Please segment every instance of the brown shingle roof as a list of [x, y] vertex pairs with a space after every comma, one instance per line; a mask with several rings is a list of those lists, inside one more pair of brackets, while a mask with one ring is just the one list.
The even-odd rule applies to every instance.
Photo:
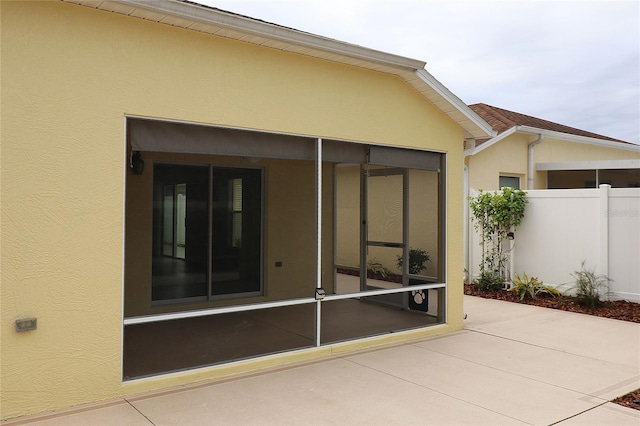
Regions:
[[527, 126], [536, 128], [546, 130], [593, 138], [604, 140], [624, 143], [628, 142], [589, 132], [549, 121], [519, 113], [495, 107], [481, 103], [469, 105], [470, 108], [496, 130], [499, 134], [515, 126]]

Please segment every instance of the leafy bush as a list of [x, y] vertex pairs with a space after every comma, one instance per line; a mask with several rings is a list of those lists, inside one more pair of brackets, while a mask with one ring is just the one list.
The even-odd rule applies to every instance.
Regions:
[[530, 277], [524, 272], [522, 277], [516, 274], [513, 282], [514, 286], [508, 290], [517, 293], [521, 300], [524, 300], [526, 297], [534, 299], [540, 294], [548, 294], [554, 297], [562, 294], [559, 290], [551, 286], [545, 285], [536, 277]]
[[492, 272], [487, 271], [483, 271], [480, 275], [475, 281], [475, 283], [481, 291], [492, 290], [497, 290], [502, 289], [505, 281], [504, 277], [500, 274]]
[[480, 267], [481, 276], [478, 280], [478, 283], [494, 285], [498, 275], [503, 283], [509, 275], [507, 268], [509, 257], [507, 246], [508, 236], [521, 222], [524, 216], [525, 207], [528, 202], [526, 198], [526, 192], [506, 187], [500, 191], [488, 192], [479, 191], [476, 197], [471, 197], [469, 206], [473, 214], [474, 228], [481, 233], [482, 260]]
[[575, 283], [574, 287], [576, 300], [580, 305], [590, 309], [594, 309], [601, 304], [601, 297], [610, 293], [609, 286], [611, 279], [604, 275], [597, 275], [594, 269], [586, 269], [584, 260], [581, 265], [581, 270], [570, 274], [575, 278]]
[[[409, 249], [409, 274], [419, 274], [422, 270], [426, 269], [426, 264], [430, 259], [428, 252], [422, 249]], [[397, 267], [402, 271], [403, 264], [403, 260], [402, 255], [397, 255]]]

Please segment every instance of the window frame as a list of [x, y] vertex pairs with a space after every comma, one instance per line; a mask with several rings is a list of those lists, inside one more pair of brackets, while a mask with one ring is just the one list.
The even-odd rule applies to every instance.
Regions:
[[[207, 294], [200, 296], [154, 300], [151, 293], [150, 297], [150, 303], [152, 307], [168, 305], [182, 305], [191, 303], [219, 301], [220, 300], [238, 299], [265, 296], [265, 253], [265, 190], [266, 172], [264, 167], [243, 166], [200, 162], [185, 162], [177, 160], [162, 160], [153, 162], [151, 169], [156, 165], [196, 167], [207, 167], [208, 172], [207, 187], [208, 198], [207, 213], [208, 233], [207, 242], [207, 265], [206, 278]], [[259, 290], [253, 291], [219, 294], [213, 294], [214, 281], [212, 277], [213, 235], [213, 178], [215, 169], [259, 170], [260, 174], [260, 199], [259, 203], [260, 209], [259, 249], [260, 253], [259, 266]], [[153, 282], [153, 273], [150, 278]]]
[[[499, 174], [499, 189], [501, 189], [504, 187], [509, 187], [517, 190], [521, 189], [521, 176], [516, 175], [504, 174]], [[507, 179], [517, 179], [518, 185], [517, 187], [510, 186], [502, 184], [502, 178]]]

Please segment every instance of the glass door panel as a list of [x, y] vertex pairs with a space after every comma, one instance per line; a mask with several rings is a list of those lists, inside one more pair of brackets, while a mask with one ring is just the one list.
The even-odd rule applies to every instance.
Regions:
[[163, 190], [164, 194], [163, 199], [163, 228], [162, 232], [163, 248], [163, 255], [183, 259], [185, 258], [185, 246], [186, 242], [185, 238], [186, 226], [186, 184], [170, 184], [164, 186]]
[[163, 255], [173, 257], [174, 253], [174, 212], [175, 208], [174, 203], [175, 185], [164, 185], [163, 190], [164, 193], [163, 198], [163, 231], [162, 235], [163, 247]]
[[212, 250], [211, 273], [211, 292], [212, 296], [253, 293], [260, 294], [262, 285], [261, 275], [262, 219], [262, 172], [258, 169], [242, 169], [217, 167], [213, 169], [212, 214], [212, 231], [211, 240]]
[[208, 225], [208, 166], [196, 166], [157, 164], [154, 168], [153, 250], [152, 261], [152, 302], [206, 297], [208, 285], [207, 278], [207, 258], [208, 246], [206, 230]]
[[175, 234], [174, 257], [178, 258], [185, 259], [186, 235], [186, 207], [187, 195], [186, 191], [187, 189], [185, 184], [179, 184], [175, 186], [175, 225], [174, 223]]

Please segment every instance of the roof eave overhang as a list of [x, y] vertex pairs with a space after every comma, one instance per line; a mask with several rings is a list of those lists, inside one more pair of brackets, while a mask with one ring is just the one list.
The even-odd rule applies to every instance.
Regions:
[[264, 46], [399, 76], [418, 91], [464, 129], [464, 138], [484, 138], [496, 136], [494, 130], [464, 103], [425, 70], [425, 62], [347, 43], [208, 7], [176, 0], [61, 0], [68, 2], [187, 29], [198, 31]]
[[564, 162], [548, 162], [536, 164], [536, 170], [543, 171], [568, 170], [608, 170], [631, 169], [640, 169], [640, 159], [630, 159], [628, 160], [610, 160], [588, 161]]
[[465, 156], [472, 156], [492, 146], [511, 135], [516, 133], [517, 127], [512, 127], [503, 132], [489, 140], [483, 143], [476, 148], [465, 153]]
[[[411, 70], [425, 67], [425, 62], [323, 37], [297, 30], [194, 3], [175, 0], [61, 0], [68, 2], [175, 26], [266, 46], [316, 56], [321, 51], [324, 55], [333, 54], [390, 67]], [[284, 45], [279, 45], [278, 42], [298, 46], [293, 50]]]
[[478, 138], [496, 137], [496, 131], [483, 119], [459, 98], [450, 91], [432, 75], [424, 69], [420, 69], [415, 71], [419, 84], [415, 84], [415, 80], [411, 79], [406, 80], [415, 87], [415, 88], [441, 110], [464, 128], [465, 132], [465, 138], [480, 139]]
[[527, 126], [516, 126], [516, 130], [521, 133], [524, 133], [538, 135], [543, 135], [546, 137], [571, 142], [592, 145], [603, 147], [626, 150], [631, 151], [640, 152], [640, 145], [636, 145], [628, 143], [618, 142], [595, 138], [576, 135], [560, 132], [548, 130]]
[[519, 133], [535, 135], [542, 135], [549, 138], [571, 142], [624, 150], [636, 152], [640, 152], [640, 145], [636, 145], [582, 136], [532, 127], [530, 126], [522, 126], [518, 125], [510, 128], [482, 144], [478, 147], [468, 152], [466, 156], [472, 156], [492, 146], [502, 140], [515, 133]]

